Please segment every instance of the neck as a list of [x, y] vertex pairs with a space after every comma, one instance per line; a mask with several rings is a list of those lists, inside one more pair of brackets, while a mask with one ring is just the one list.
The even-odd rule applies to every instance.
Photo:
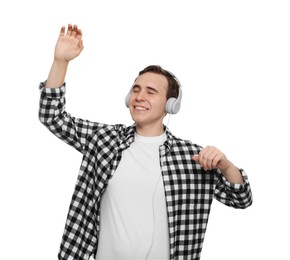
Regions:
[[158, 136], [164, 133], [163, 124], [161, 124], [161, 125], [157, 127], [147, 126], [136, 125], [136, 131], [138, 135], [145, 136]]

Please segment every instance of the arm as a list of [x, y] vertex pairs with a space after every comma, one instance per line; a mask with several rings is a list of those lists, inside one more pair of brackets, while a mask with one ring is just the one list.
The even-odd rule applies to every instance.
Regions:
[[228, 160], [226, 156], [219, 150], [213, 146], [207, 146], [197, 155], [193, 156], [192, 159], [197, 162], [206, 170], [213, 170], [213, 174], [216, 174], [217, 181], [216, 182], [217, 184], [215, 192], [215, 198], [221, 202], [229, 206], [236, 208], [246, 208], [252, 204], [252, 195], [251, 190], [246, 173], [241, 169], [237, 168], [232, 162]]
[[75, 58], [80, 54], [83, 49], [82, 32], [76, 25], [72, 26], [73, 25], [68, 25], [68, 29], [65, 35], [65, 27], [61, 28], [60, 34], [55, 47], [54, 60], [49, 73], [48, 78], [46, 82], [45, 87], [54, 88], [61, 87], [64, 83], [66, 74], [69, 62]]
[[65, 84], [58, 88], [46, 88], [45, 83], [41, 82], [40, 87], [41, 91], [39, 107], [39, 119], [41, 123], [45, 126], [55, 135], [63, 141], [72, 146], [79, 151], [82, 152], [86, 150], [85, 147], [87, 143], [88, 136], [92, 135], [96, 130], [104, 126], [103, 124], [92, 122], [74, 117], [67, 113], [65, 109]]
[[80, 30], [75, 26], [68, 25], [68, 29], [65, 35], [65, 27], [62, 27], [55, 49], [54, 60], [49, 73], [47, 81], [40, 84], [41, 91], [39, 113], [39, 120], [55, 135], [59, 138], [75, 148], [82, 153], [86, 144], [87, 138], [90, 135], [98, 128], [104, 126], [101, 124], [95, 123], [85, 120], [75, 118], [65, 111], [65, 85], [64, 81], [69, 61], [70, 61], [79, 55], [83, 49], [82, 34]]
[[215, 168], [216, 168], [220, 169], [222, 174], [230, 183], [241, 184], [243, 183], [243, 179], [241, 174], [238, 168], [230, 161], [227, 158], [222, 152], [215, 147], [213, 146], [207, 146], [197, 155], [193, 156], [192, 159], [199, 163], [205, 170], [211, 170]]

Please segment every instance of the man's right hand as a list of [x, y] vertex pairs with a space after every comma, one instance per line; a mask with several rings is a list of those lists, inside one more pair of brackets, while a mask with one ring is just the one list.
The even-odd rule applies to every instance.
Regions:
[[62, 86], [64, 83], [69, 62], [78, 56], [84, 48], [82, 38], [82, 31], [75, 25], [73, 26], [69, 24], [65, 34], [65, 29], [64, 25], [61, 29], [60, 34], [55, 47], [54, 60], [52, 65], [46, 82], [45, 87], [50, 88], [56, 88]]
[[82, 36], [82, 31], [76, 26], [78, 25], [73, 25], [69, 24], [66, 33], [64, 25], [61, 29], [59, 37], [55, 47], [55, 51], [54, 56], [55, 61], [66, 62], [68, 62], [75, 58], [80, 54], [84, 47], [83, 45]]

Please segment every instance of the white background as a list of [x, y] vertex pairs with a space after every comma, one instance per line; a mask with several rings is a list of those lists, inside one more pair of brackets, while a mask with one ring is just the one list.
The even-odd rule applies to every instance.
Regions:
[[290, 12], [289, 1], [226, 0], [218, 1], [157, 1], [120, 0], [94, 1], [57, 0], [1, 1], [0, 8], [1, 91], [0, 110], [1, 115], [0, 222], [0, 259], [50, 260], [56, 259], [69, 205], [82, 157], [79, 153], [56, 138], [38, 121], [39, 82], [46, 79], [53, 57], [54, 48], [61, 25], [76, 24], [83, 30], [85, 47], [81, 56], [71, 62], [67, 76], [67, 111], [77, 117], [105, 123], [132, 123], [129, 113], [124, 104], [124, 99], [137, 73], [147, 65], [158, 64], [173, 72], [182, 83], [183, 95], [181, 111], [170, 118], [169, 127], [175, 135], [202, 145], [214, 145], [221, 149], [236, 165], [245, 169], [250, 179], [254, 197], [254, 204], [246, 210], [234, 210], [214, 201], [210, 217], [202, 254], [202, 260], [253, 259], [290, 259], [289, 246], [289, 144], [289, 96], [286, 92], [289, 87], [289, 42]]

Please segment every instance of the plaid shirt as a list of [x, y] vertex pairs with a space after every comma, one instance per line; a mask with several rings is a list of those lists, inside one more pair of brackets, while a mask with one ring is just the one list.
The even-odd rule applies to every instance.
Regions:
[[[58, 258], [62, 260], [89, 260], [91, 256], [96, 256], [100, 223], [100, 199], [121, 160], [123, 150], [127, 149], [134, 140], [135, 126], [128, 127], [121, 125], [107, 125], [74, 118], [65, 111], [65, 84], [59, 88], [44, 88], [44, 83], [40, 83], [41, 96], [40, 100], [39, 119], [50, 131], [62, 140], [75, 148], [83, 154], [83, 158], [74, 192], [72, 197]], [[166, 127], [167, 140], [160, 148], [160, 165], [162, 173], [166, 199], [170, 246], [170, 260], [184, 259], [199, 260], [213, 197], [228, 206], [236, 208], [246, 208], [252, 204], [252, 196], [250, 186], [245, 172], [241, 168], [240, 171], [244, 179], [244, 184], [231, 184], [223, 176], [219, 170], [206, 171], [192, 160], [192, 156], [198, 153], [203, 148], [188, 141], [175, 138]]]

